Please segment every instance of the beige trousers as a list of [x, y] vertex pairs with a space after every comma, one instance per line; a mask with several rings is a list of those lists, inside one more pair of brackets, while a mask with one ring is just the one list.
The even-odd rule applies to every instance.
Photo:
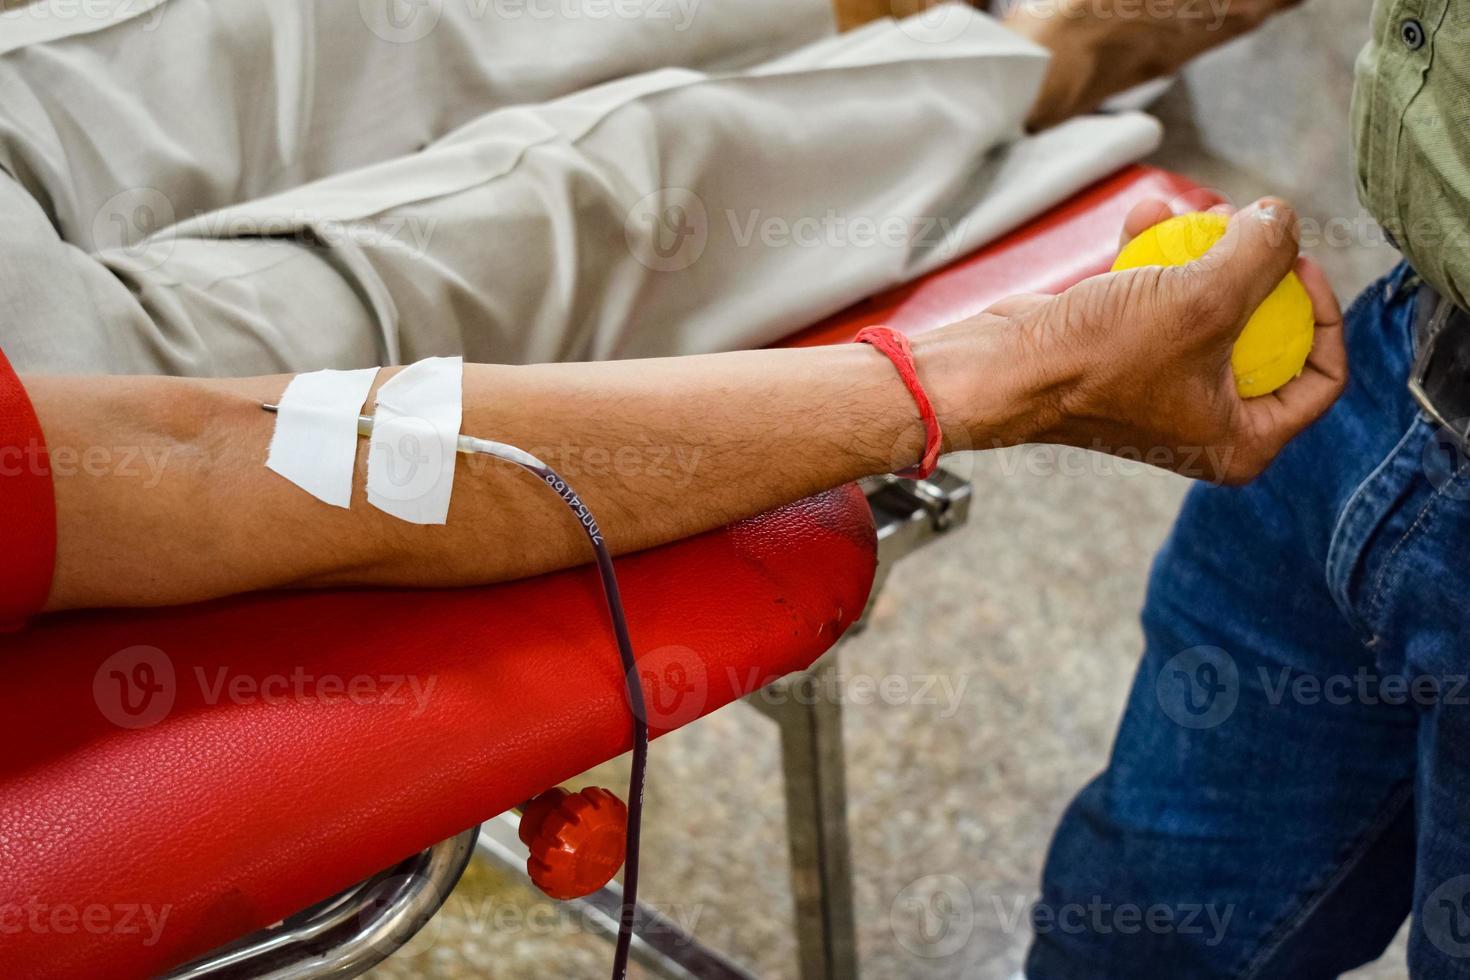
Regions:
[[398, 363], [444, 353], [508, 363], [704, 352], [768, 343], [871, 292], [941, 265], [1152, 147], [1156, 128], [1143, 116], [1086, 119], [1038, 140], [1020, 140], [1020, 126], [1045, 67], [1045, 54], [966, 6], [835, 35], [828, 0], [39, 0], [0, 14], [0, 244], [0, 345], [21, 370], [226, 376]]

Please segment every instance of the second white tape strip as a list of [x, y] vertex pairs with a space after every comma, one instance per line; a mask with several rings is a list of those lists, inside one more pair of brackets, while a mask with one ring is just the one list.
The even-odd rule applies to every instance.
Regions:
[[457, 443], [462, 422], [463, 361], [461, 357], [427, 359], [405, 368], [378, 389], [369, 459], [367, 487], [368, 501], [375, 507], [406, 522], [423, 525], [444, 525], [447, 521], [455, 471]]

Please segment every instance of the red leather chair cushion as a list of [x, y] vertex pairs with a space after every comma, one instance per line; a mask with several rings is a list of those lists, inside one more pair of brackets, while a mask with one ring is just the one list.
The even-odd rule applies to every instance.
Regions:
[[[622, 680], [595, 573], [582, 569], [494, 588], [453, 591], [257, 595], [166, 611], [107, 612], [46, 618], [0, 643], [0, 970], [4, 978], [139, 978], [153, 975], [259, 929], [628, 749], [631, 736]], [[677, 727], [813, 660], [833, 644], [864, 606], [875, 564], [872, 524], [861, 493], [847, 487], [711, 534], [622, 560], [618, 566], [656, 731]], [[1189, 185], [1159, 172], [1135, 169], [1100, 185], [1030, 228], [917, 285], [880, 297], [803, 335], [799, 344], [845, 341], [861, 326], [884, 319], [911, 332], [966, 316], [1008, 292], [1060, 288], [1109, 264], [1125, 209], [1143, 196], [1181, 194]]]
[[[631, 728], [621, 672], [596, 574], [591, 567], [491, 589], [253, 595], [187, 608], [47, 617], [4, 643], [0, 740], [0, 977], [10, 978], [147, 978], [260, 928], [631, 748]], [[620, 560], [619, 576], [651, 703], [650, 724], [661, 734], [810, 663], [839, 637], [864, 606], [875, 565], [873, 528], [863, 494], [850, 486], [695, 539]], [[129, 920], [141, 933], [79, 930], [78, 915], [114, 922], [136, 908], [168, 915], [157, 942], [139, 914]], [[26, 921], [34, 902], [44, 903], [41, 930]]]

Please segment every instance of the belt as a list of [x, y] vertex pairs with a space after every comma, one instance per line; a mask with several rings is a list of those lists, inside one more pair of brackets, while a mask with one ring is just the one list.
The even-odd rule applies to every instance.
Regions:
[[1455, 439], [1463, 452], [1470, 453], [1470, 316], [1426, 285], [1419, 288], [1414, 340], [1416, 355], [1409, 381], [1409, 389], [1421, 409], [1449, 435]]

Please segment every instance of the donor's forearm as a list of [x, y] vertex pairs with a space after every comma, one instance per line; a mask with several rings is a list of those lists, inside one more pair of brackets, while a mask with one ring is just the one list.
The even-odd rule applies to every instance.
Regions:
[[[448, 525], [427, 527], [404, 523], [368, 505], [365, 494], [367, 442], [360, 443], [352, 508], [330, 508], [264, 467], [275, 420], [260, 405], [278, 400], [290, 379], [285, 376], [225, 381], [143, 378], [25, 378], [50, 447], [58, 507], [58, 560], [49, 609], [171, 604], [272, 587], [351, 585], [452, 586], [519, 578], [585, 561], [591, 549], [564, 505], [539, 481], [511, 465], [482, 457], [459, 457]], [[463, 433], [527, 448], [556, 469], [588, 503], [614, 552], [639, 550], [701, 532], [860, 477], [913, 464], [925, 439], [913, 401], [888, 359], [868, 346], [852, 346], [593, 364], [465, 367]], [[996, 437], [1024, 400], [1002, 383], [1006, 324], [995, 318], [991, 324], [935, 334], [916, 345], [922, 375], [952, 431], [967, 440], [975, 406], [992, 406]], [[990, 397], [976, 398], [969, 380], [990, 360]]]

